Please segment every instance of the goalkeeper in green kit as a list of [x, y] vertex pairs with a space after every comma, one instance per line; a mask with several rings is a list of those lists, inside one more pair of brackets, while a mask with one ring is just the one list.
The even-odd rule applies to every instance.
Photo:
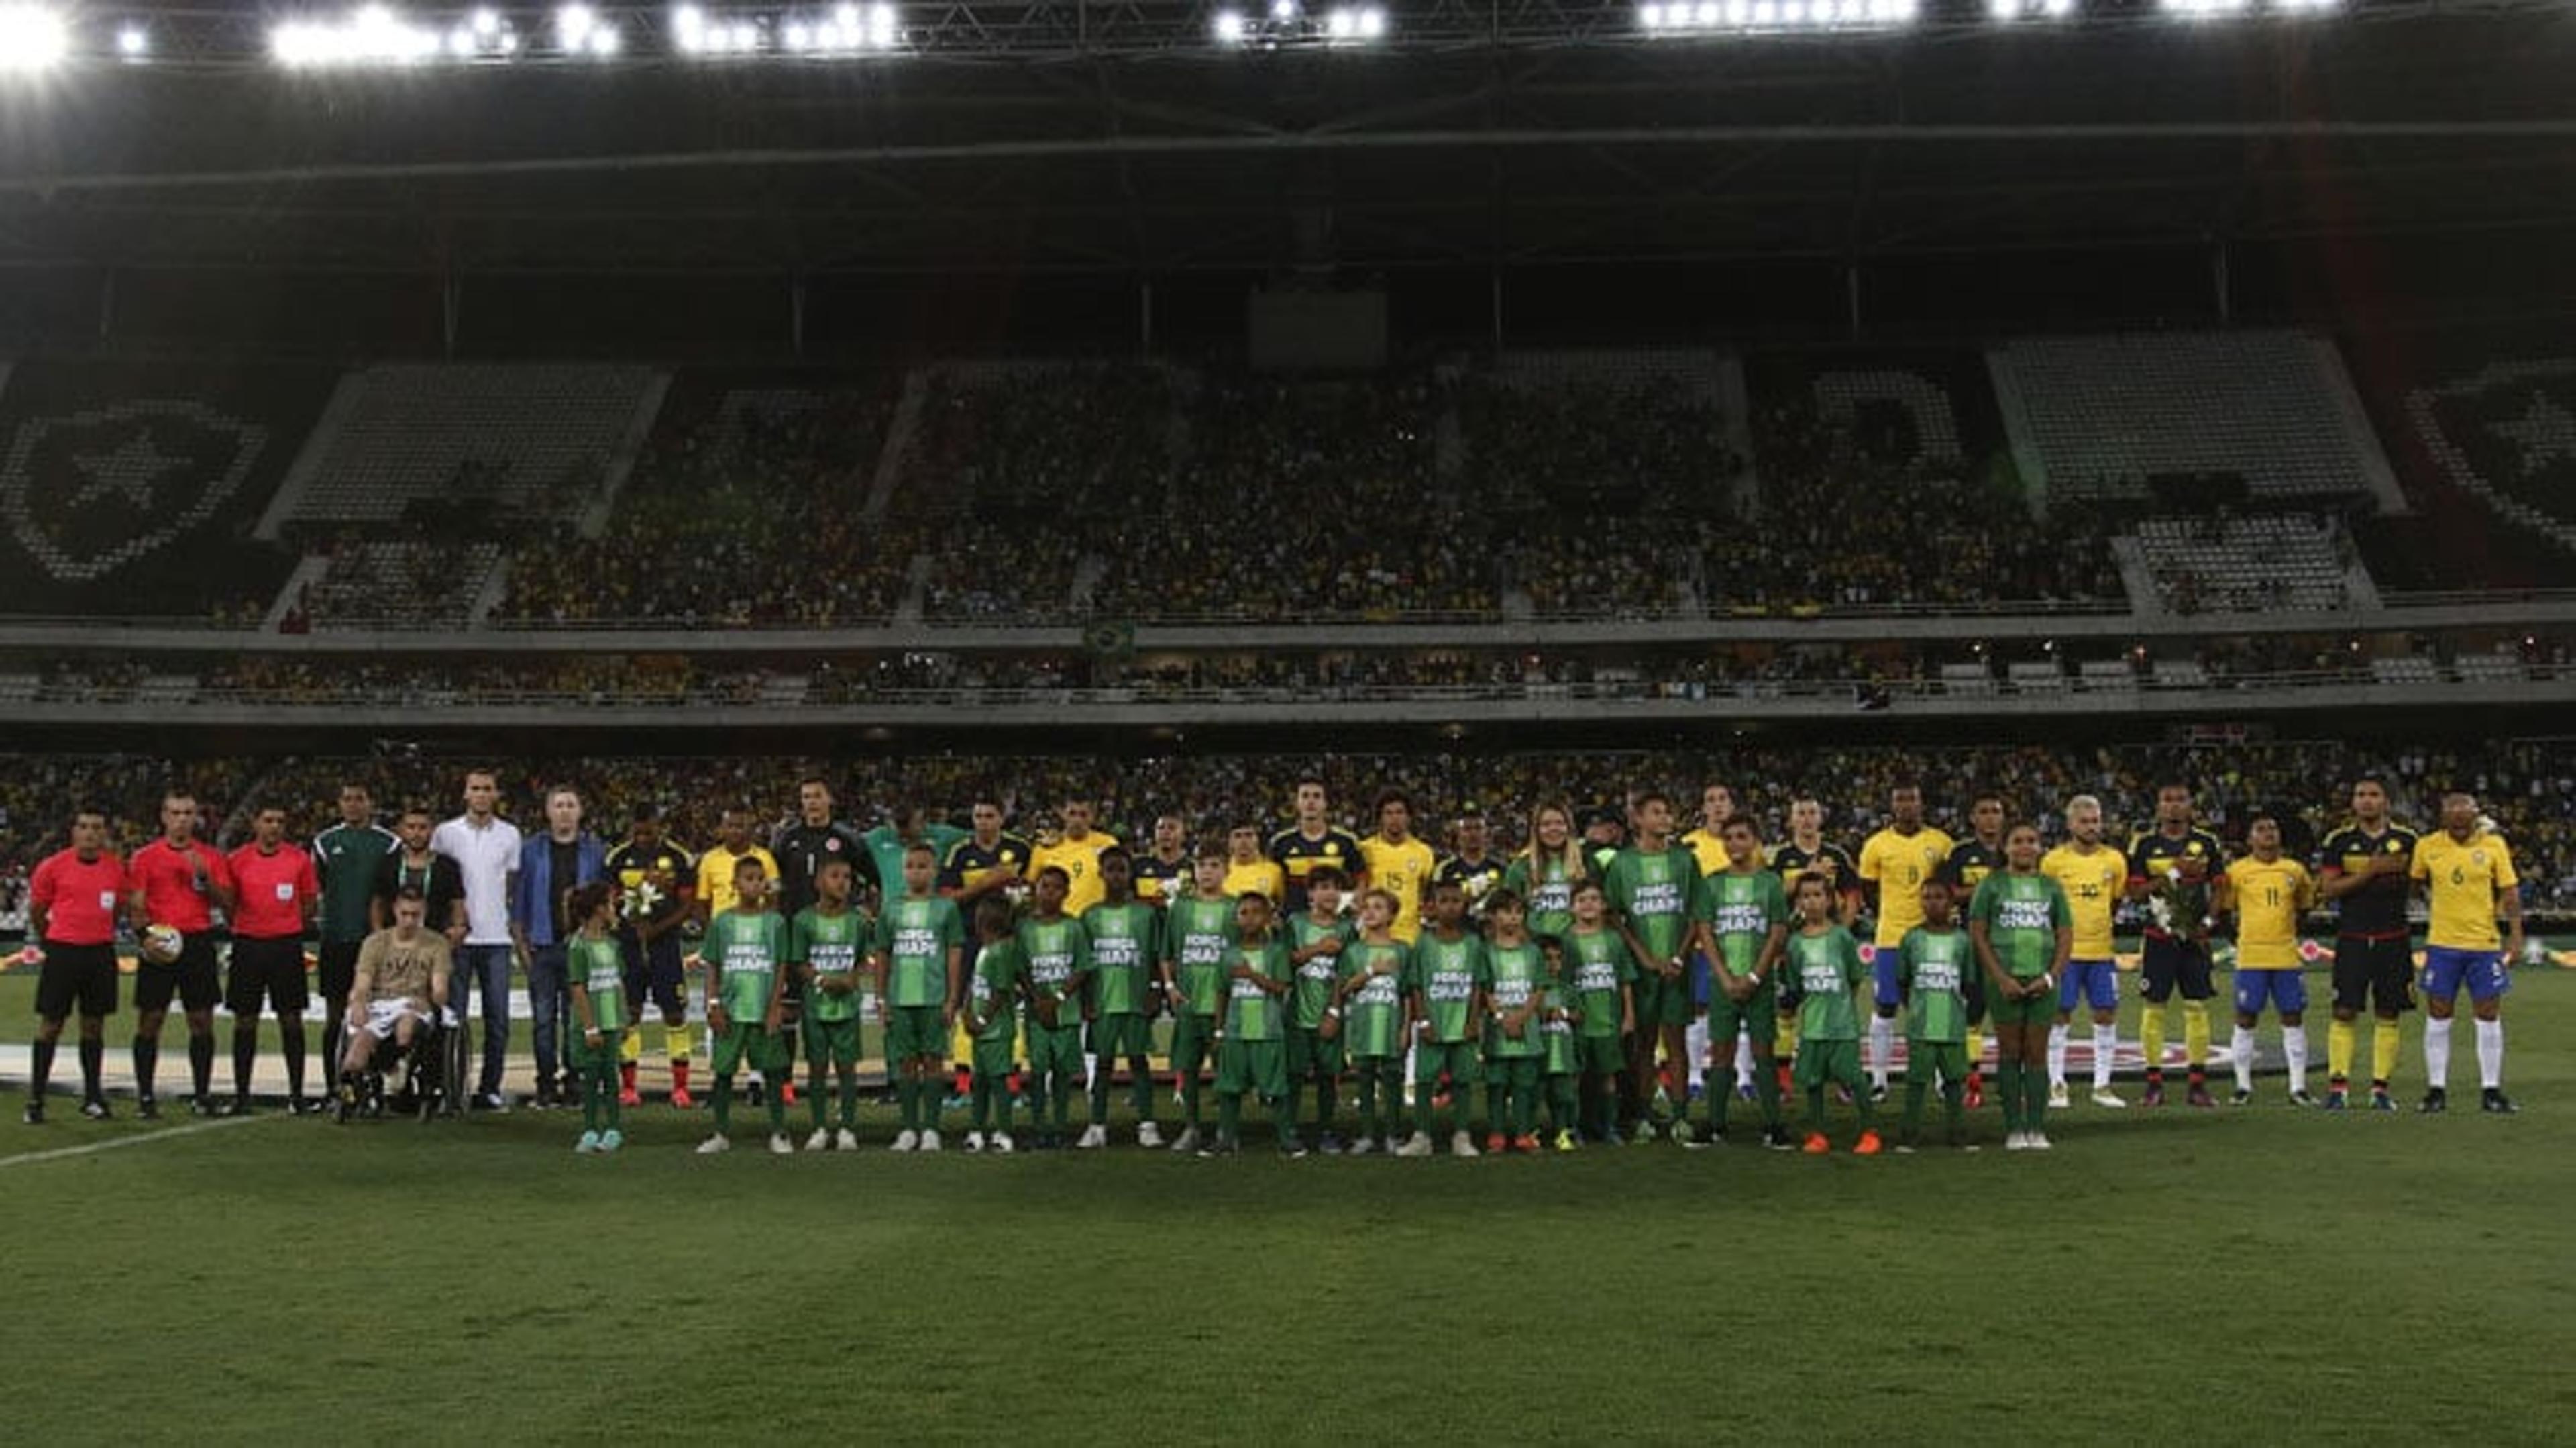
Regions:
[[1909, 1155], [1919, 1146], [1921, 1119], [1929, 1086], [1938, 1075], [1949, 1145], [1971, 1151], [1977, 1149], [1966, 1140], [1964, 1096], [1968, 1072], [1966, 987], [1978, 968], [1970, 942], [1952, 919], [1953, 893], [1949, 882], [1937, 873], [1921, 883], [1922, 923], [1908, 931], [1897, 948], [1897, 981], [1906, 1019], [1907, 1061], [1904, 1102], [1898, 1151]]
[[[787, 925], [771, 907], [772, 883], [758, 857], [746, 855], [737, 861], [732, 875], [738, 903], [710, 920], [698, 952], [708, 974], [707, 1016], [714, 1043], [714, 1131], [697, 1149], [701, 1155], [727, 1152], [734, 1077], [747, 1062], [755, 1070], [778, 1072], [785, 1068], [773, 1045], [781, 1018], [782, 965], [788, 952]], [[792, 1154], [794, 1148], [784, 1123], [784, 1091], [765, 1094], [771, 1129], [768, 1148], [776, 1155]]]

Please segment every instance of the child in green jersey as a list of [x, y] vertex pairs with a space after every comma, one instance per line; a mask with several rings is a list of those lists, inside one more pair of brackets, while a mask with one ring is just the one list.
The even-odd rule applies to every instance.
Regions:
[[1831, 1149], [1825, 1130], [1826, 1086], [1838, 1082], [1852, 1094], [1862, 1126], [1853, 1153], [1876, 1156], [1883, 1146], [1871, 1123], [1872, 1108], [1861, 1072], [1856, 994], [1860, 983], [1871, 976], [1851, 932], [1836, 921], [1832, 880], [1814, 870], [1799, 876], [1794, 900], [1801, 924], [1786, 942], [1787, 968], [1799, 985], [1799, 1040], [1796, 1058], [1796, 1081], [1807, 1097], [1807, 1135], [1802, 1149], [1808, 1154], [1827, 1154]]
[[1010, 1132], [1013, 1094], [1008, 1084], [1018, 1026], [1014, 1006], [1021, 994], [1024, 972], [1013, 930], [1013, 910], [1007, 898], [998, 892], [984, 895], [976, 904], [974, 923], [977, 944], [966, 995], [964, 1025], [972, 1041], [969, 1132], [963, 1145], [967, 1152], [1012, 1153], [1016, 1147]]
[[1174, 1016], [1168, 1053], [1186, 1124], [1171, 1148], [1180, 1153], [1195, 1152], [1201, 1143], [1201, 1069], [1210, 1062], [1222, 989], [1223, 960], [1235, 941], [1236, 904], [1222, 889], [1228, 866], [1225, 846], [1211, 839], [1198, 846], [1193, 865], [1193, 893], [1168, 906], [1163, 932], [1163, 985]]
[[[872, 921], [851, 903], [853, 867], [847, 856], [824, 856], [814, 873], [815, 903], [798, 913], [790, 925], [789, 942], [790, 967], [805, 984], [808, 1000], [801, 1020], [810, 1072], [807, 1097], [812, 1125], [805, 1149], [857, 1150], [855, 1127], [858, 1093], [856, 1065], [859, 1056], [862, 948], [872, 935]], [[836, 1072], [838, 1092], [838, 1135], [826, 1128], [826, 1069]]]
[[[1784, 1125], [1778, 1075], [1773, 1063], [1778, 1007], [1775, 978], [1787, 938], [1790, 913], [1779, 875], [1763, 864], [1755, 826], [1749, 817], [1738, 815], [1726, 820], [1718, 831], [1727, 866], [1702, 878], [1697, 911], [1700, 948], [1713, 965], [1709, 997], [1708, 1040], [1719, 1051], [1731, 1051], [1741, 1033], [1751, 1057], [1751, 1077], [1763, 1121], [1765, 1146], [1785, 1150], [1795, 1145]], [[1709, 1091], [1712, 1144], [1725, 1142], [1732, 1092], [1713, 1085]]]
[[1536, 1099], [1545, 1050], [1540, 1019], [1543, 989], [1550, 979], [1542, 953], [1526, 933], [1523, 901], [1509, 889], [1496, 889], [1485, 900], [1486, 952], [1488, 975], [1484, 1068], [1487, 1084], [1488, 1152], [1537, 1152]]
[[1111, 1078], [1117, 1062], [1124, 1058], [1131, 1075], [1131, 1100], [1137, 1120], [1138, 1145], [1157, 1149], [1163, 1144], [1152, 1116], [1152, 1080], [1150, 1058], [1149, 984], [1156, 972], [1159, 925], [1155, 909], [1134, 897], [1132, 857], [1122, 846], [1110, 846], [1097, 856], [1097, 875], [1105, 897], [1081, 916], [1091, 967], [1088, 1012], [1088, 1047], [1094, 1062], [1088, 1099], [1089, 1121], [1076, 1146], [1087, 1150], [1106, 1146]]
[[1899, 996], [1906, 1013], [1907, 1068], [1899, 1153], [1911, 1153], [1919, 1143], [1921, 1119], [1928, 1088], [1938, 1075], [1949, 1145], [1969, 1150], [1963, 1108], [1968, 1065], [1966, 987], [1978, 968], [1968, 939], [1953, 921], [1953, 890], [1947, 879], [1935, 873], [1921, 884], [1922, 924], [1909, 929], [1897, 947]]
[[579, 924], [567, 954], [566, 973], [574, 1018], [582, 1036], [571, 1061], [581, 1086], [584, 1129], [576, 1145], [576, 1153], [616, 1152], [623, 1144], [619, 1083], [619, 1044], [631, 1018], [625, 1001], [622, 951], [614, 934], [615, 906], [613, 888], [603, 880], [577, 886], [566, 899], [566, 913]]
[[963, 923], [957, 902], [936, 893], [937, 857], [930, 845], [916, 843], [901, 854], [902, 896], [887, 900], [875, 928], [869, 964], [877, 979], [886, 1029], [886, 1059], [895, 1079], [900, 1128], [892, 1150], [939, 1152], [940, 1071], [963, 982]]
[[1359, 898], [1359, 937], [1342, 956], [1342, 976], [1336, 992], [1345, 1049], [1356, 1078], [1360, 1129], [1350, 1154], [1361, 1155], [1388, 1150], [1394, 1122], [1402, 1110], [1402, 1071], [1410, 1022], [1404, 984], [1409, 974], [1410, 950], [1392, 931], [1401, 906], [1391, 892], [1371, 888]]
[[1288, 920], [1287, 943], [1295, 984], [1290, 1004], [1287, 1043], [1287, 1127], [1297, 1131], [1301, 1092], [1310, 1082], [1315, 1090], [1318, 1146], [1325, 1155], [1340, 1155], [1344, 1145], [1334, 1130], [1336, 1084], [1343, 1068], [1344, 1054], [1336, 999], [1343, 974], [1342, 957], [1359, 933], [1341, 911], [1346, 880], [1338, 869], [1320, 865], [1307, 876], [1309, 910]]
[[1042, 868], [1035, 882], [1032, 914], [1018, 924], [1017, 941], [1026, 971], [1027, 1028], [1033, 1110], [1038, 1126], [1037, 1148], [1048, 1151], [1063, 1146], [1070, 1131], [1069, 1105], [1075, 1081], [1084, 1070], [1082, 1004], [1089, 972], [1087, 941], [1081, 922], [1064, 912], [1071, 888], [1071, 874], [1059, 865]]
[[2051, 1149], [2043, 1129], [2047, 1102], [2047, 1046], [2057, 1004], [2058, 980], [2072, 954], [2072, 909], [2060, 882], [2040, 870], [2039, 836], [2035, 825], [2015, 824], [2005, 838], [2006, 867], [1986, 875], [1971, 900], [1969, 930], [1978, 961], [1986, 973], [1998, 1052], [1997, 1082], [2007, 1125], [2007, 1151]]
[[1445, 1075], [1453, 1086], [1451, 1154], [1468, 1159], [1478, 1154], [1467, 1124], [1470, 1095], [1481, 1074], [1476, 1051], [1490, 976], [1482, 941], [1467, 930], [1465, 893], [1456, 881], [1435, 885], [1430, 896], [1431, 925], [1413, 944], [1409, 987], [1415, 1024], [1414, 1093], [1415, 1134], [1395, 1154], [1412, 1159], [1432, 1155], [1438, 1081]]
[[[714, 1044], [714, 1131], [697, 1149], [702, 1155], [728, 1151], [734, 1077], [746, 1063], [756, 1070], [782, 1071], [772, 1043], [781, 1021], [782, 964], [787, 954], [787, 927], [772, 907], [772, 884], [760, 859], [747, 855], [737, 860], [733, 874], [737, 904], [710, 920], [698, 952], [708, 974], [707, 1017]], [[769, 1147], [774, 1154], [792, 1154], [794, 1147], [786, 1131], [784, 1092], [765, 1093], [771, 1128]]]
[[1246, 1093], [1258, 1094], [1272, 1120], [1281, 1156], [1301, 1159], [1306, 1153], [1283, 1109], [1286, 1087], [1283, 1001], [1292, 989], [1286, 949], [1273, 935], [1273, 905], [1266, 894], [1247, 891], [1236, 900], [1237, 943], [1225, 958], [1226, 1006], [1216, 1032], [1219, 1124], [1217, 1139], [1198, 1153], [1202, 1156], [1231, 1155], [1239, 1150], [1240, 1107]]
[[1607, 924], [1606, 894], [1598, 882], [1587, 879], [1577, 885], [1571, 898], [1571, 927], [1563, 937], [1564, 969], [1582, 1079], [1583, 1134], [1596, 1143], [1617, 1143], [1614, 1116], [1618, 1078], [1627, 1065], [1626, 1040], [1635, 1028], [1633, 989], [1637, 968], [1623, 938]]
[[1540, 998], [1539, 1018], [1543, 1049], [1542, 1072], [1550, 1116], [1550, 1135], [1555, 1149], [1563, 1153], [1578, 1150], [1578, 1095], [1581, 1078], [1581, 1064], [1571, 1003], [1574, 996], [1565, 976], [1565, 949], [1560, 936], [1546, 935], [1538, 941], [1545, 963], [1546, 983]]

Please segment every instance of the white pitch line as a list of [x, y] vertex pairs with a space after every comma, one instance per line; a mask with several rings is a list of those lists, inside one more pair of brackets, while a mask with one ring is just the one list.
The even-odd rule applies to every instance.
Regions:
[[265, 1116], [229, 1118], [174, 1127], [92, 1143], [0, 1158], [0, 1168], [71, 1158], [225, 1128], [255, 1124], [272, 1118]]

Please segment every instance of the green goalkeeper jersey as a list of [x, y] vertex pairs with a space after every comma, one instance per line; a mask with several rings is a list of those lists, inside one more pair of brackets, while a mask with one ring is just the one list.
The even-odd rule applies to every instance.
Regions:
[[949, 989], [947, 958], [949, 950], [962, 946], [965, 938], [962, 917], [953, 899], [904, 896], [888, 904], [876, 927], [874, 949], [888, 960], [887, 1004], [897, 1007], [925, 1007], [945, 1004]]
[[1230, 1039], [1249, 1042], [1275, 1041], [1284, 1038], [1282, 1000], [1250, 980], [1230, 978], [1233, 968], [1247, 965], [1265, 979], [1278, 985], [1287, 985], [1290, 979], [1286, 948], [1276, 938], [1255, 943], [1245, 943], [1230, 949], [1223, 964], [1228, 988], [1224, 1029]]
[[1635, 848], [1619, 850], [1607, 868], [1604, 880], [1605, 899], [1623, 917], [1644, 948], [1659, 960], [1677, 957], [1686, 942], [1699, 888], [1699, 873], [1695, 855], [1688, 849], [1676, 845], [1654, 853]]
[[1169, 905], [1165, 928], [1165, 955], [1175, 966], [1175, 981], [1189, 1014], [1213, 1017], [1221, 1007], [1223, 962], [1236, 940], [1235, 901], [1223, 898], [1211, 900], [1192, 896]]
[[[1537, 945], [1525, 940], [1514, 946], [1487, 945], [1485, 952], [1491, 1009], [1507, 1016], [1535, 1002], [1546, 981], [1544, 960]], [[1490, 1050], [1494, 1056], [1508, 1058], [1541, 1056], [1544, 1049], [1539, 1023], [1534, 1015], [1517, 1039], [1497, 1025], [1491, 1037]]]
[[568, 953], [566, 979], [581, 983], [589, 1000], [593, 1027], [611, 1036], [623, 1032], [630, 1023], [624, 992], [623, 960], [620, 945], [613, 936], [593, 938], [585, 933], [573, 936]]
[[2047, 973], [2055, 961], [2056, 933], [2059, 927], [2072, 925], [2071, 909], [2062, 886], [2051, 876], [2000, 871], [1986, 876], [1972, 898], [1969, 915], [1972, 922], [1983, 922], [1994, 954], [2007, 973], [2017, 980], [2030, 980]]
[[1622, 938], [1605, 928], [1587, 932], [1577, 929], [1566, 933], [1564, 965], [1572, 988], [1573, 1009], [1581, 1013], [1578, 1033], [1585, 1038], [1617, 1037], [1622, 1034], [1623, 1008], [1621, 991], [1636, 979], [1636, 965]]
[[1798, 1009], [1799, 1040], [1815, 1042], [1856, 1041], [1860, 1036], [1855, 1005], [1857, 985], [1868, 976], [1854, 936], [1841, 925], [1831, 925], [1818, 935], [1795, 931], [1788, 938], [1786, 967], [1802, 993]]
[[1291, 953], [1328, 941], [1337, 947], [1332, 953], [1314, 956], [1295, 966], [1295, 983], [1291, 1005], [1291, 1022], [1300, 1029], [1313, 1030], [1321, 1025], [1325, 1011], [1331, 1004], [1334, 989], [1341, 976], [1343, 960], [1358, 937], [1355, 926], [1338, 916], [1319, 924], [1310, 913], [1294, 916], [1289, 923], [1289, 942]]
[[[1080, 921], [1067, 916], [1046, 922], [1033, 917], [1020, 922], [1016, 937], [1025, 965], [1027, 986], [1033, 996], [1055, 1000], [1059, 1006], [1055, 1024], [1060, 1028], [1080, 1024], [1080, 1013], [1072, 988], [1073, 977], [1087, 968], [1087, 942]], [[1032, 1022], [1041, 1019], [1032, 1013]]]
[[1133, 1015], [1145, 1012], [1157, 943], [1158, 921], [1154, 908], [1132, 900], [1125, 904], [1097, 904], [1082, 915], [1092, 973], [1089, 993], [1097, 1015]]
[[709, 923], [698, 953], [717, 974], [719, 1000], [735, 1024], [762, 1026], [775, 991], [779, 970], [787, 952], [787, 923], [772, 910], [749, 913], [736, 909], [720, 913]]
[[1423, 1018], [1429, 1022], [1435, 1044], [1460, 1044], [1472, 1040], [1472, 1015], [1476, 991], [1488, 981], [1488, 968], [1481, 940], [1463, 933], [1455, 940], [1443, 940], [1436, 932], [1426, 931], [1412, 947], [1412, 988]]
[[1008, 938], [982, 945], [976, 952], [967, 987], [972, 1011], [983, 1022], [974, 1039], [985, 1043], [1010, 1044], [1018, 1030], [1011, 1005], [1018, 996], [1024, 969], [1016, 942]]
[[1899, 979], [1907, 999], [1907, 1039], [1932, 1043], [1961, 1043], [1966, 1037], [1965, 985], [1976, 967], [1967, 935], [1956, 928], [1936, 930], [1920, 926], [1910, 929], [1899, 946]]
[[[863, 942], [872, 935], [872, 923], [865, 913], [852, 906], [836, 914], [825, 914], [818, 905], [798, 912], [791, 925], [789, 959], [808, 965], [814, 973], [815, 987], [807, 993], [806, 1013], [819, 1022], [843, 1022], [857, 1019], [862, 1005], [855, 984]], [[853, 988], [843, 993], [822, 988], [825, 981], [852, 982]]]
[[1360, 940], [1343, 953], [1344, 968], [1352, 979], [1360, 982], [1345, 996], [1343, 1041], [1352, 1057], [1385, 1058], [1402, 1056], [1404, 1047], [1401, 1037], [1402, 995], [1409, 973], [1409, 949], [1400, 941], [1374, 943]]
[[1727, 870], [1705, 877], [1701, 884], [1699, 914], [1714, 934], [1719, 964], [1732, 976], [1742, 977], [1753, 973], [1773, 926], [1786, 924], [1792, 918], [1780, 876], [1765, 868], [1746, 873]]

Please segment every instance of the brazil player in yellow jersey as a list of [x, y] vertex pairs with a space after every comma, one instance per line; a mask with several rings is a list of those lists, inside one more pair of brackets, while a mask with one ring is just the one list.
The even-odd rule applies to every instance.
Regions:
[[1723, 838], [1725, 826], [1737, 813], [1734, 797], [1729, 786], [1713, 782], [1704, 786], [1700, 801], [1700, 823], [1681, 837], [1681, 843], [1695, 854], [1703, 878], [1729, 869], [1729, 857]]
[[[753, 816], [748, 806], [726, 806], [719, 815], [718, 843], [698, 857], [696, 885], [691, 904], [701, 931], [717, 916], [736, 908], [741, 903], [735, 887], [738, 864], [747, 859], [761, 864], [763, 880], [775, 884], [781, 873], [774, 854], [752, 837]], [[781, 1005], [786, 1026], [767, 1044], [771, 1055], [777, 1057], [785, 1103], [794, 1104], [793, 1082], [784, 1074], [793, 1066], [793, 1037], [798, 1024], [800, 993], [790, 993]], [[749, 1066], [749, 1094], [754, 1105], [765, 1099], [768, 1073], [756, 1059]]]
[[2069, 1103], [2066, 1079], [2067, 1045], [2073, 1014], [2081, 1006], [2092, 1013], [2092, 1103], [2108, 1109], [2123, 1109], [2128, 1103], [2111, 1089], [2117, 1046], [2116, 1024], [2119, 994], [2113, 930], [2115, 907], [2127, 887], [2128, 865], [2122, 853], [2104, 843], [2104, 810], [2097, 797], [2079, 794], [2066, 802], [2065, 815], [2069, 839], [2040, 859], [2040, 872], [2057, 882], [2066, 897], [2072, 920], [2071, 956], [2058, 976], [2055, 1020], [2047, 1041], [2048, 1105], [2061, 1109]]
[[1399, 901], [1399, 913], [1394, 926], [1394, 936], [1410, 945], [1418, 938], [1422, 925], [1421, 909], [1425, 887], [1431, 882], [1438, 861], [1430, 846], [1413, 834], [1410, 801], [1400, 790], [1382, 791], [1376, 803], [1377, 832], [1359, 841], [1363, 869], [1370, 886], [1386, 890]]
[[2300, 916], [2316, 902], [2314, 881], [2303, 863], [2283, 855], [2280, 822], [2270, 813], [2258, 813], [2248, 822], [2248, 854], [2230, 864], [2216, 889], [2218, 909], [2235, 913], [2237, 957], [2234, 969], [2235, 1027], [2230, 1045], [2236, 1085], [2232, 1103], [2240, 1107], [2252, 1103], [2256, 1029], [2267, 1001], [2281, 1023], [2292, 1105], [2313, 1105], [2305, 1087], [2308, 1055], [2304, 1024], [2306, 995], [2297, 928]]
[[1027, 876], [1033, 881], [1047, 868], [1063, 869], [1068, 879], [1068, 893], [1064, 903], [1064, 913], [1077, 918], [1104, 897], [1097, 864], [1100, 853], [1120, 843], [1113, 835], [1094, 829], [1095, 811], [1091, 801], [1075, 798], [1064, 803], [1059, 816], [1060, 832], [1052, 842], [1042, 842], [1033, 853]]
[[[2481, 1083], [2481, 1110], [2509, 1115], [2518, 1109], [2502, 1088], [2504, 1040], [2500, 1005], [2509, 988], [2509, 965], [2524, 949], [2524, 928], [2518, 878], [2505, 841], [2484, 824], [2473, 796], [2455, 791], [2443, 796], [2441, 830], [2418, 841], [2409, 874], [2426, 888], [2429, 913], [2423, 981], [2426, 1010], [2424, 1046], [2428, 1088], [2419, 1109], [2429, 1114], [2446, 1110], [2451, 1027], [2458, 990], [2465, 984], [2472, 1000]], [[2500, 939], [2498, 918], [2506, 924]]]
[[1925, 922], [1921, 885], [1942, 871], [1956, 842], [1943, 831], [1925, 822], [1921, 785], [1911, 779], [1895, 782], [1889, 796], [1889, 823], [1866, 839], [1857, 863], [1857, 873], [1874, 909], [1873, 956], [1874, 1013], [1866, 1028], [1870, 1088], [1873, 1101], [1886, 1100], [1895, 1038], [1895, 1019], [1901, 1004], [1899, 950], [1908, 933]]
[[1245, 823], [1234, 826], [1228, 833], [1227, 871], [1223, 887], [1227, 895], [1236, 899], [1247, 893], [1260, 893], [1277, 905], [1287, 895], [1285, 870], [1267, 855], [1258, 825]]

